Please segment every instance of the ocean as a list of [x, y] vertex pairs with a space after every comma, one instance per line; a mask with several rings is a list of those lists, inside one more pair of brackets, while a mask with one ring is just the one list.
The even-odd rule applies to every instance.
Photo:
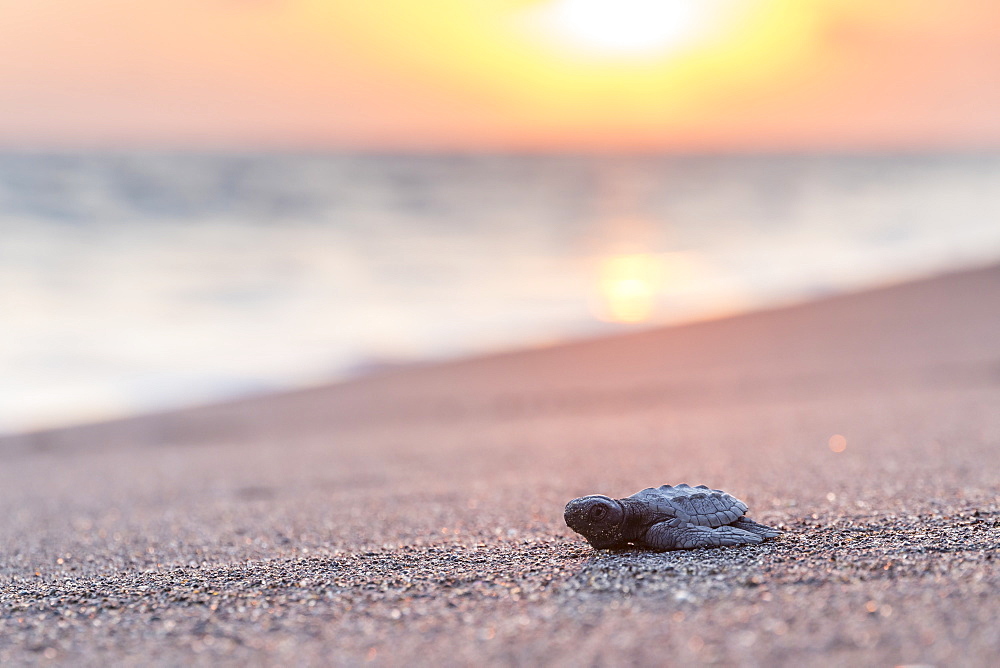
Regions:
[[733, 314], [1000, 260], [1000, 155], [424, 155], [87, 153], [67, 154], [0, 154], [0, 433], [39, 429], [319, 384], [395, 367]]

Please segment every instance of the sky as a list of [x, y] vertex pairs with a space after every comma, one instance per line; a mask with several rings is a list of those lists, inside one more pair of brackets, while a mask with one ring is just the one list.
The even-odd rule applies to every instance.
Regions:
[[698, 150], [979, 149], [1000, 144], [1000, 2], [985, 0], [368, 0], [0, 0], [0, 148], [212, 148], [414, 150]]

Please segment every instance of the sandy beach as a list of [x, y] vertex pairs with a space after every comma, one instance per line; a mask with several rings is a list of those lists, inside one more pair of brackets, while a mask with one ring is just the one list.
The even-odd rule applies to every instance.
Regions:
[[[1000, 636], [1000, 266], [727, 319], [399, 371], [311, 391], [0, 439], [0, 664], [88, 665], [600, 665], [710, 663], [750, 665], [996, 665]], [[596, 552], [564, 525], [565, 501], [591, 492], [623, 497], [647, 486], [683, 482], [721, 488], [747, 501], [753, 519], [784, 529], [783, 537], [759, 546], [668, 553]]]

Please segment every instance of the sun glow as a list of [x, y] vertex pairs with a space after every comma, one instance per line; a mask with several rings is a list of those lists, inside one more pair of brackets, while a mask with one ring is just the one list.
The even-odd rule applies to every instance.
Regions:
[[559, 42], [572, 49], [607, 55], [636, 56], [661, 53], [695, 42], [703, 36], [711, 19], [715, 3], [709, 0], [556, 0], [539, 10], [537, 17], [539, 26]]
[[[318, 41], [314, 49], [341, 49], [356, 53], [358, 62], [370, 65], [370, 76], [356, 77], [355, 94], [372, 98], [363, 104], [337, 104], [338, 115], [359, 114], [372, 129], [367, 141], [378, 143], [402, 136], [406, 146], [415, 146], [446, 131], [455, 144], [482, 142], [505, 149], [520, 148], [644, 149], [668, 142], [674, 149], [702, 146], [712, 138], [703, 128], [714, 122], [742, 123], [745, 115], [733, 112], [748, 95], [793, 80], [810, 67], [809, 50], [817, 12], [799, 0], [481, 0], [437, 0], [434, 12], [415, 0], [381, 0], [377, 3], [332, 3], [322, 0], [306, 0], [311, 8], [308, 22], [295, 28]], [[420, 106], [407, 108], [405, 124], [395, 120], [401, 112], [399, 101], [434, 90]], [[392, 86], [380, 89], [374, 85], [380, 69], [393, 72]], [[335, 71], [325, 77], [338, 81]]]

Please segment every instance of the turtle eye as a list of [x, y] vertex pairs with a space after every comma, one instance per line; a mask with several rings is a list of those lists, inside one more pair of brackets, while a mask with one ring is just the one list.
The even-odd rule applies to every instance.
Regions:
[[593, 508], [590, 512], [591, 520], [601, 520], [606, 516], [607, 512], [607, 508], [602, 505], [598, 505]]

